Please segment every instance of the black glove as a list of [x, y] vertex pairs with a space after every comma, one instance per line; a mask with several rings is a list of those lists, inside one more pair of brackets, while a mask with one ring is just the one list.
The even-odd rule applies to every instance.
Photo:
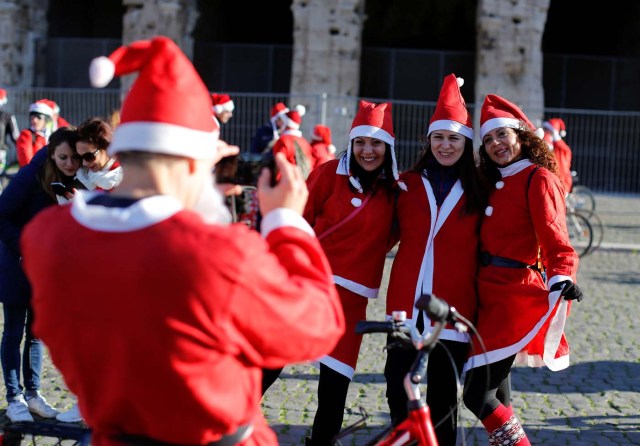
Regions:
[[560, 295], [564, 297], [565, 300], [577, 300], [579, 303], [583, 298], [583, 294], [579, 287], [574, 283], [568, 280], [564, 280], [556, 283], [552, 286], [550, 290], [551, 292], [556, 291], [561, 289], [562, 290]]

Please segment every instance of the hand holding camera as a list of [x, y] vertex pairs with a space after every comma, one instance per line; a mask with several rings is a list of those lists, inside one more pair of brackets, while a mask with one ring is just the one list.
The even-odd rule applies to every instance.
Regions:
[[[279, 208], [288, 208], [302, 215], [308, 196], [308, 191], [305, 180], [299, 168], [287, 161], [284, 153], [279, 153], [274, 156], [275, 166], [275, 171], [271, 171], [267, 168], [263, 168], [258, 181], [258, 197], [261, 214], [265, 215], [272, 210]], [[272, 185], [273, 179], [279, 175], [278, 184]]]

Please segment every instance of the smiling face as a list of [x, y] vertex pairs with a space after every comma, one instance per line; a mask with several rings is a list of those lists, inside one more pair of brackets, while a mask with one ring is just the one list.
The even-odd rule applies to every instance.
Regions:
[[81, 163], [80, 159], [73, 151], [69, 144], [65, 141], [60, 144], [54, 149], [54, 153], [51, 157], [60, 171], [67, 176], [73, 176], [79, 168]]
[[452, 166], [460, 159], [463, 153], [465, 145], [465, 137], [459, 133], [447, 130], [434, 130], [429, 136], [431, 150], [436, 160], [443, 166]]
[[490, 159], [499, 166], [503, 167], [522, 159], [522, 154], [521, 145], [516, 132], [512, 128], [500, 127], [486, 133], [482, 140], [483, 144]]
[[352, 141], [353, 145], [352, 148], [355, 160], [364, 170], [370, 172], [380, 168], [383, 164], [385, 159], [386, 145], [384, 141], [370, 137], [355, 137]]

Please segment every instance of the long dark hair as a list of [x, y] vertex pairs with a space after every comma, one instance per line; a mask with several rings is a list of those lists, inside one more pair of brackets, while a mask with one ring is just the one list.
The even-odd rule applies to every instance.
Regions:
[[[357, 178], [364, 192], [372, 190], [375, 192], [379, 187], [383, 187], [388, 190], [392, 190], [396, 181], [393, 176], [392, 163], [391, 145], [385, 142], [385, 149], [384, 161], [381, 167], [371, 172], [367, 171], [360, 166], [356, 160], [353, 148], [353, 139], [349, 143], [351, 147], [351, 158], [348, 160], [352, 176]], [[349, 181], [349, 185], [352, 190], [356, 191], [355, 187]], [[342, 158], [342, 162], [346, 162], [346, 156]]]
[[[461, 211], [466, 214], [472, 214], [484, 211], [487, 201], [488, 194], [486, 184], [482, 179], [475, 161], [473, 150], [473, 141], [465, 136], [465, 143], [461, 158], [454, 165], [457, 169], [461, 184], [466, 197], [465, 203]], [[410, 170], [424, 175], [426, 169], [428, 164], [433, 161], [437, 161], [431, 149], [430, 138], [427, 136], [423, 155]]]
[[[533, 163], [545, 168], [558, 175], [558, 169], [554, 156], [549, 150], [545, 141], [537, 136], [530, 130], [522, 125], [521, 128], [513, 129], [516, 133], [519, 142], [520, 142], [523, 159], [528, 159]], [[479, 165], [482, 174], [490, 184], [501, 180], [501, 175], [496, 164], [491, 159], [487, 153], [485, 146], [482, 143], [479, 149], [479, 156], [480, 160]]]
[[75, 127], [62, 127], [58, 129], [50, 135], [47, 149], [47, 157], [45, 162], [41, 168], [39, 176], [41, 185], [44, 191], [52, 198], [56, 201], [56, 196], [50, 184], [54, 182], [63, 182], [63, 174], [57, 166], [53, 158], [56, 148], [65, 142], [72, 148], [72, 155], [77, 156], [75, 146], [77, 139], [77, 132]]

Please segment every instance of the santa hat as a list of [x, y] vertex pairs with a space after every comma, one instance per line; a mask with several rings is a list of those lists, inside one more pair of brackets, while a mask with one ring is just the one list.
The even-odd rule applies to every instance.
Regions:
[[399, 177], [394, 147], [395, 141], [391, 112], [392, 107], [391, 103], [385, 103], [377, 104], [361, 100], [359, 104], [359, 109], [353, 121], [349, 137], [350, 141], [346, 155], [348, 173], [351, 184], [362, 194], [363, 190], [358, 180], [352, 176], [350, 164], [352, 149], [352, 145], [351, 141], [357, 137], [369, 137], [378, 139], [390, 145], [392, 162], [392, 173], [396, 182], [401, 189], [406, 190], [406, 186], [403, 182], [399, 181]]
[[42, 103], [46, 105], [51, 109], [52, 113], [57, 113], [59, 112], [59, 108], [55, 102], [49, 99], [44, 98], [37, 101], [35, 102], [38, 103]]
[[127, 95], [121, 108], [121, 119], [108, 150], [110, 155], [123, 151], [140, 151], [181, 156], [197, 159], [213, 159], [216, 155], [216, 147], [219, 135], [219, 127], [212, 117], [211, 110], [212, 105], [210, 93], [189, 60], [174, 42], [166, 37], [156, 37], [150, 40], [137, 41], [117, 49], [108, 57], [100, 57], [93, 60], [89, 69], [92, 86], [105, 87], [115, 77], [139, 71], [138, 76]]
[[4, 105], [8, 102], [6, 90], [2, 89], [0, 89], [0, 106]]
[[29, 113], [36, 113], [45, 115], [52, 118], [53, 112], [52, 107], [48, 104], [49, 100], [39, 100], [29, 105]]
[[315, 141], [320, 141], [326, 144], [331, 144], [332, 141], [331, 136], [331, 129], [327, 126], [320, 124], [314, 125], [314, 127], [311, 139]]
[[566, 136], [566, 127], [564, 121], [560, 118], [552, 118], [543, 123], [543, 127], [551, 131], [552, 135], [553, 141], [558, 141]]
[[297, 130], [299, 129], [302, 122], [302, 116], [304, 116], [306, 112], [306, 108], [302, 105], [296, 105], [294, 110], [288, 110], [284, 115], [280, 116], [283, 121], [286, 128]]
[[543, 129], [535, 127], [519, 107], [505, 99], [496, 95], [490, 94], [485, 97], [481, 110], [481, 119], [480, 138], [482, 139], [488, 132], [501, 127], [506, 127], [518, 129], [522, 128], [523, 124], [536, 134], [539, 138], [543, 137], [544, 133]]
[[463, 78], [457, 78], [453, 73], [445, 77], [438, 100], [435, 111], [430, 121], [427, 135], [436, 130], [445, 130], [457, 132], [470, 139], [473, 139], [473, 131], [471, 118], [467, 110], [465, 102], [460, 92], [460, 88], [464, 83]]
[[211, 95], [213, 106], [212, 108], [214, 113], [217, 114], [221, 113], [224, 111], [233, 112], [234, 108], [234, 104], [232, 100], [229, 95], [223, 94], [213, 93]]

